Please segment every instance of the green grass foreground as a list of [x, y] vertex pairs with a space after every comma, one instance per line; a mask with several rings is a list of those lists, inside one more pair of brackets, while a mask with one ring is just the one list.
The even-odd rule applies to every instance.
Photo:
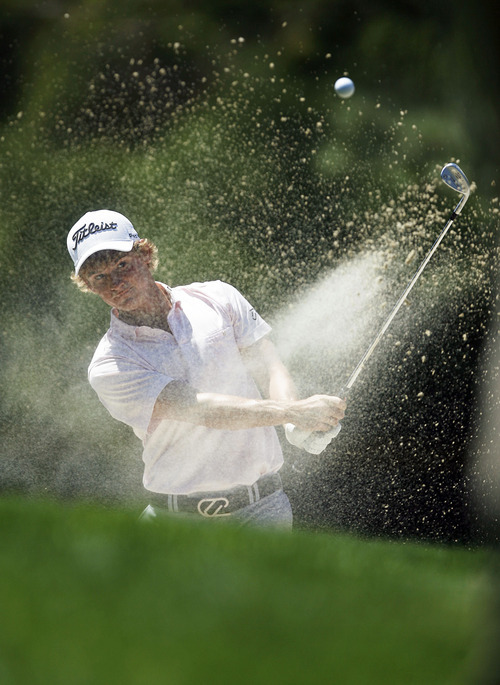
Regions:
[[442, 685], [474, 682], [488, 595], [484, 551], [354, 538], [350, 536], [300, 531], [286, 533], [165, 519], [157, 523], [139, 522], [136, 512], [26, 500], [0, 499], [0, 682], [4, 685], [115, 685], [230, 683], [404, 685], [409, 684]]

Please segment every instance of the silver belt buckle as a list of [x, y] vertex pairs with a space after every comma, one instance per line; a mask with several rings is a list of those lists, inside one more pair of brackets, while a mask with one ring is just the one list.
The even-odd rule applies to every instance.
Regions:
[[220, 497], [216, 498], [210, 498], [202, 499], [198, 502], [197, 509], [200, 514], [206, 518], [230, 516], [232, 512], [226, 512], [222, 511], [229, 505], [229, 500], [224, 497]]

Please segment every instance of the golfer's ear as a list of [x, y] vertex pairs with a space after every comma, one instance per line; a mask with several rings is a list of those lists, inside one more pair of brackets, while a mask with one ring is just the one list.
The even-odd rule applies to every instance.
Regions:
[[153, 257], [153, 248], [148, 242], [144, 242], [141, 246], [139, 253], [145, 264], [149, 266], [151, 264]]

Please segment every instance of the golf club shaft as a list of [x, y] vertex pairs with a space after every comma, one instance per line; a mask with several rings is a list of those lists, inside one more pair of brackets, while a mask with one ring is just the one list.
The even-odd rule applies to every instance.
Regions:
[[[339, 395], [345, 398], [358, 377], [365, 364], [374, 351], [423, 271], [447, 233], [454, 220], [461, 211], [469, 196], [470, 186], [466, 176], [456, 163], [451, 162], [443, 167], [441, 174], [442, 179], [449, 187], [463, 195], [455, 208], [441, 233], [422, 262], [374, 339], [351, 374], [346, 385]], [[301, 430], [290, 424], [288, 428], [287, 438], [293, 444], [300, 447], [313, 454], [320, 454], [329, 443], [339, 432], [341, 425], [339, 424], [331, 431], [325, 434]]]
[[454, 220], [459, 214], [467, 200], [468, 196], [464, 195], [452, 213], [449, 219], [441, 233], [415, 273], [374, 339], [360, 360], [352, 373], [343, 389], [345, 396], [353, 386], [368, 359], [369, 359], [387, 330], [412, 289], [435, 252], [446, 235]]

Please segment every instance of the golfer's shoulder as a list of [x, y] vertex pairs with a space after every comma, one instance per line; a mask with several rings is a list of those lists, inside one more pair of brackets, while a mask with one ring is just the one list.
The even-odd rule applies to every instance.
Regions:
[[226, 300], [241, 296], [238, 290], [230, 284], [221, 280], [211, 280], [213, 281], [196, 282], [183, 286], [178, 286], [173, 289], [175, 294], [183, 295], [183, 293], [194, 297], [206, 297], [213, 298], [217, 300]]

